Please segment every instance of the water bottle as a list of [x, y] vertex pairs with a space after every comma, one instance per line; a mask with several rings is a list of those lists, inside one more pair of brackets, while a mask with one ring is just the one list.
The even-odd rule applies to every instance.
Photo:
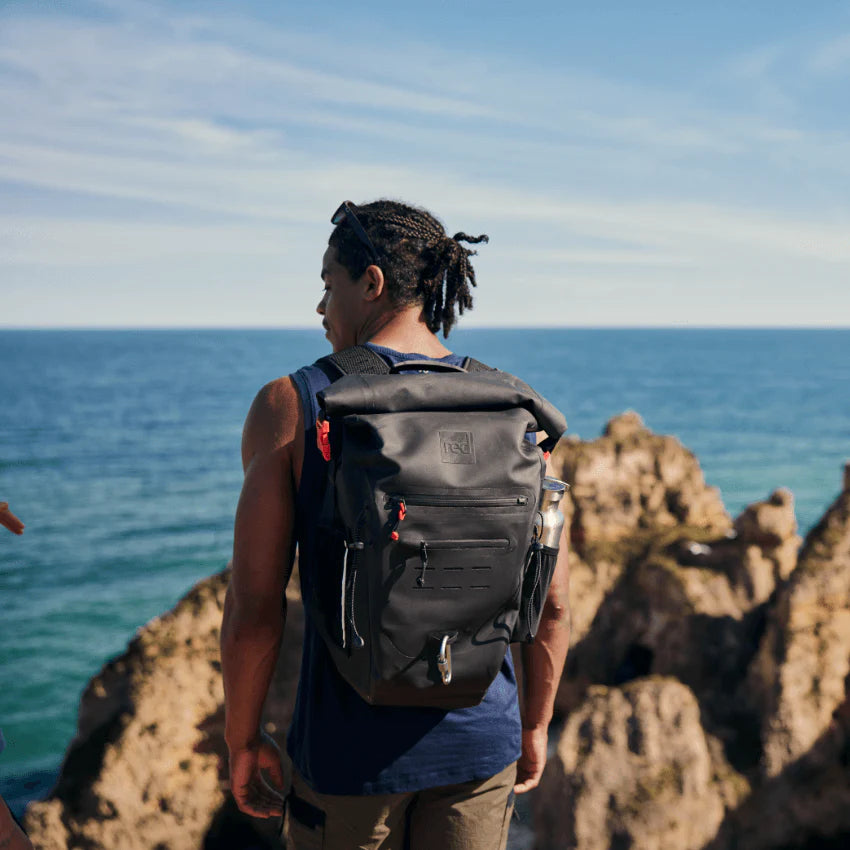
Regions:
[[569, 485], [561, 480], [546, 476], [543, 482], [540, 501], [540, 509], [535, 520], [535, 541], [550, 549], [558, 550], [561, 535], [565, 520], [559, 505]]
[[559, 505], [568, 486], [565, 482], [551, 477], [544, 477], [539, 505], [534, 524], [534, 538], [529, 548], [524, 573], [520, 602], [520, 608], [511, 641], [533, 642], [540, 623], [545, 601], [557, 562], [560, 540], [565, 520]]

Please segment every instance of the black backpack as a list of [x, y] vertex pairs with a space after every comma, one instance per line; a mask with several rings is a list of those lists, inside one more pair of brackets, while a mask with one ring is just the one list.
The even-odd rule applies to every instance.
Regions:
[[[567, 426], [560, 412], [519, 379], [468, 358], [462, 368], [435, 361], [406, 361], [392, 367], [370, 347], [356, 346], [317, 361], [326, 373], [343, 375], [317, 396], [320, 410], [316, 440], [329, 467], [316, 543], [317, 563], [310, 604], [314, 621], [341, 675], [369, 704], [455, 708], [478, 704], [499, 671], [510, 641], [534, 639], [557, 553], [534, 542], [534, 530], [547, 456]], [[538, 446], [526, 439], [526, 433], [544, 430], [548, 436]]]

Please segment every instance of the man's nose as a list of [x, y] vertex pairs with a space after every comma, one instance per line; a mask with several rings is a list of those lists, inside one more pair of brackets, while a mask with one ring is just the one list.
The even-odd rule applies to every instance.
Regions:
[[325, 308], [326, 296], [323, 296], [317, 305], [316, 312], [320, 315], [325, 315]]

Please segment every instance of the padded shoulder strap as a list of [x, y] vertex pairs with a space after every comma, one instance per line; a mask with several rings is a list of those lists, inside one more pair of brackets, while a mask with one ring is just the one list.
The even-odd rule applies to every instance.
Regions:
[[324, 371], [332, 381], [342, 376], [350, 374], [389, 374], [391, 367], [382, 356], [369, 347], [362, 345], [356, 345], [319, 359], [315, 364]]
[[[322, 369], [331, 381], [348, 374], [389, 374], [393, 369], [383, 357], [371, 348], [364, 345], [356, 345], [317, 360], [315, 365]], [[485, 372], [497, 370], [471, 357], [465, 357], [461, 368], [468, 372]]]
[[466, 357], [463, 363], [463, 368], [468, 372], [497, 371], [494, 367], [491, 367], [471, 357]]

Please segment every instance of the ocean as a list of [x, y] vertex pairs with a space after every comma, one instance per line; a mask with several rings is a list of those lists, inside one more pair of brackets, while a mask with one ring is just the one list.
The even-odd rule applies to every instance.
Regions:
[[[74, 730], [81, 689], [106, 660], [121, 652], [140, 625], [171, 607], [192, 584], [227, 565], [232, 549], [232, 521], [241, 483], [240, 442], [242, 423], [255, 392], [265, 383], [328, 352], [321, 330], [0, 330], [0, 496], [27, 525], [20, 539], [0, 529], [0, 724], [8, 744], [0, 759], [0, 792], [16, 811], [49, 789]], [[588, 440], [598, 436], [609, 418], [627, 409], [635, 409], [655, 432], [675, 435], [698, 456], [708, 482], [719, 487], [732, 515], [783, 485], [794, 491], [801, 532], [811, 527], [840, 490], [843, 464], [850, 456], [850, 330], [592, 329], [460, 329], [451, 336], [450, 347], [521, 376], [566, 412], [570, 432]]]

